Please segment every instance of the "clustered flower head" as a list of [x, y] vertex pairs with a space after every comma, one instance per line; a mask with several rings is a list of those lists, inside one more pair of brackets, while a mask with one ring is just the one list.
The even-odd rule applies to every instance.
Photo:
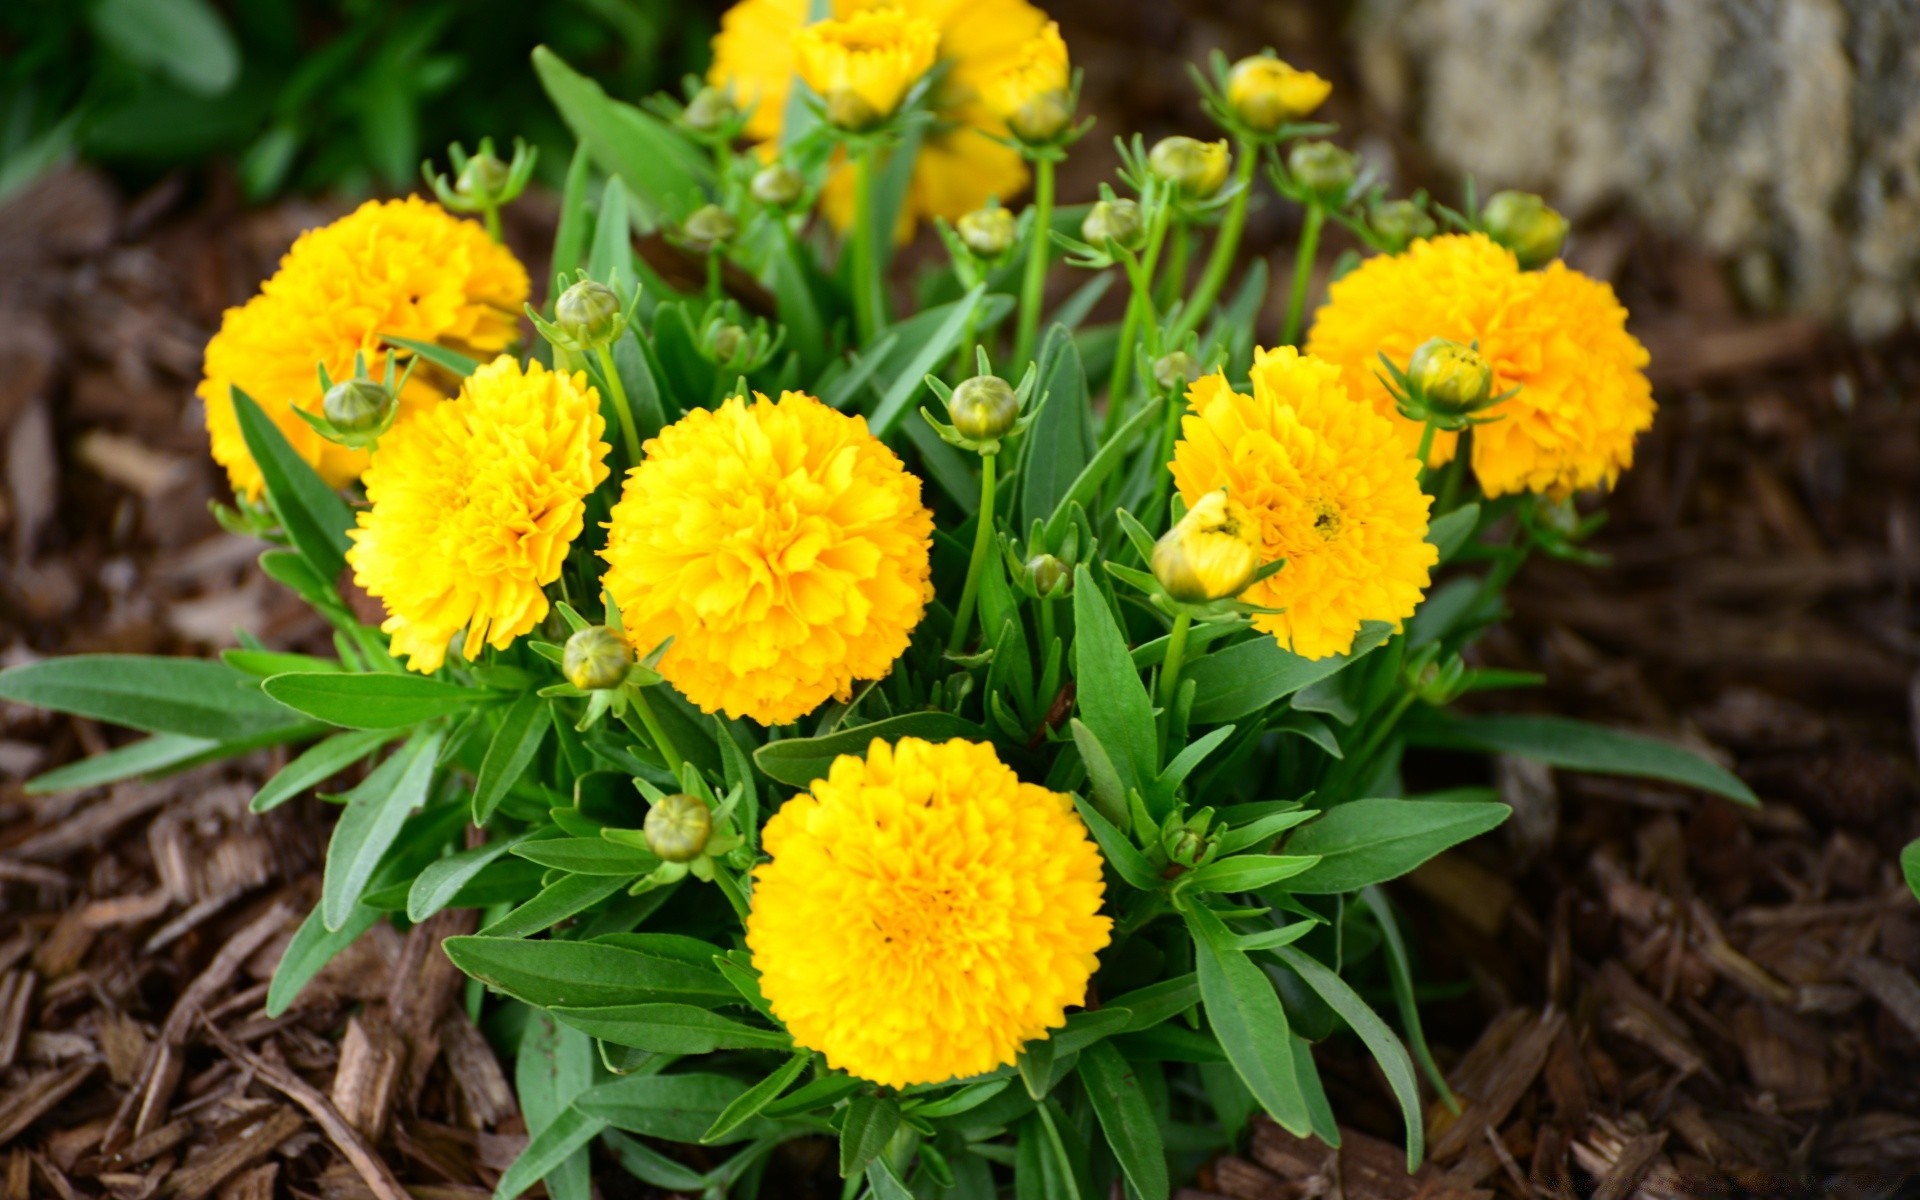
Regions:
[[[1625, 329], [1626, 313], [1609, 286], [1553, 261], [1539, 271], [1522, 271], [1514, 255], [1481, 234], [1453, 234], [1417, 241], [1402, 254], [1371, 258], [1333, 284], [1311, 330], [1307, 351], [1339, 366], [1348, 388], [1398, 423], [1406, 446], [1416, 448], [1421, 426], [1395, 416], [1394, 400], [1379, 376], [1379, 355], [1404, 365], [1419, 346], [1435, 337], [1475, 346], [1493, 370], [1491, 393], [1518, 392], [1478, 414], [1489, 421], [1472, 430], [1472, 469], [1488, 497], [1529, 491], [1562, 498], [1578, 490], [1610, 486], [1632, 461], [1635, 438], [1652, 425], [1655, 407], [1645, 370], [1648, 353]], [[1430, 460], [1437, 465], [1453, 458], [1458, 435], [1442, 433], [1435, 438]]]
[[371, 508], [360, 514], [347, 557], [359, 585], [385, 604], [392, 651], [416, 671], [431, 672], [441, 667], [450, 638], [464, 627], [463, 655], [473, 661], [484, 643], [503, 650], [545, 617], [550, 607], [543, 589], [557, 579], [568, 548], [585, 526], [585, 497], [609, 475], [598, 395], [582, 374], [567, 375], [502, 356], [476, 370], [454, 399], [441, 401], [401, 424], [383, 439], [363, 479]]
[[1254, 624], [1300, 656], [1316, 660], [1348, 651], [1364, 622], [1399, 624], [1412, 615], [1430, 581], [1438, 550], [1425, 540], [1431, 500], [1419, 487], [1417, 463], [1388, 420], [1351, 398], [1336, 367], [1286, 348], [1257, 351], [1252, 370], [1253, 396], [1236, 393], [1220, 373], [1199, 379], [1187, 392], [1192, 411], [1184, 419], [1171, 470], [1180, 493], [1196, 510], [1205, 497], [1223, 488], [1249, 514], [1259, 533], [1260, 561], [1285, 560], [1284, 568], [1247, 588], [1241, 599], [1283, 612], [1254, 616]]
[[762, 842], [772, 861], [757, 868], [747, 939], [767, 1002], [798, 1044], [822, 1052], [830, 1065], [875, 1082], [898, 1087], [977, 1075], [1014, 1062], [1022, 1044], [1064, 1024], [1066, 1007], [1083, 1003], [1098, 953], [1109, 941], [1110, 920], [1102, 914], [1102, 861], [1068, 797], [1018, 779], [987, 744], [957, 740], [936, 744], [905, 737], [894, 745], [875, 739], [864, 758], [842, 755], [810, 790], [789, 800], [766, 824]]
[[788, 392], [777, 401], [732, 399], [716, 410], [697, 409], [647, 443], [645, 461], [629, 472], [621, 499], [611, 513], [605, 582], [634, 646], [644, 652], [673, 639], [657, 669], [701, 709], [771, 724], [788, 724], [833, 697], [848, 698], [854, 681], [882, 677], [902, 652], [930, 597], [931, 514], [921, 502], [920, 483], [858, 417], [840, 414], [810, 395]]
[[[353, 377], [356, 354], [374, 362], [385, 338], [396, 337], [439, 344], [482, 357], [504, 350], [517, 334], [517, 311], [528, 295], [528, 274], [510, 252], [492, 242], [479, 224], [452, 216], [430, 201], [410, 199], [367, 203], [345, 218], [302, 235], [283, 258], [276, 273], [246, 305], [228, 310], [207, 349], [200, 387], [214, 458], [226, 469], [236, 494], [258, 499], [264, 483], [241, 434], [230, 390], [236, 386], [258, 403], [296, 452], [332, 486], [347, 484], [366, 468], [369, 453], [328, 441], [290, 410], [294, 406], [319, 415], [324, 401], [317, 368], [321, 365], [334, 380]], [[438, 401], [445, 393], [428, 371], [416, 370], [399, 396], [400, 421]]]

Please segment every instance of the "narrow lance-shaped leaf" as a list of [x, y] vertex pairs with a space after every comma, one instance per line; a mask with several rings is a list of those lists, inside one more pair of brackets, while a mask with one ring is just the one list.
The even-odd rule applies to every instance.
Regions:
[[426, 800], [444, 734], [438, 731], [416, 734], [347, 795], [347, 802], [329, 843], [323, 882], [322, 904], [326, 928], [337, 931], [345, 926], [381, 859], [393, 843], [408, 815]]

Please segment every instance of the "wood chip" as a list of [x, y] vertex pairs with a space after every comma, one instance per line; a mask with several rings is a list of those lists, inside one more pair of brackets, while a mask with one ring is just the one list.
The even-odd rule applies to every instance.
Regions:
[[0, 1070], [12, 1065], [22, 1043], [37, 977], [30, 971], [15, 970], [0, 973]]
[[331, 1088], [330, 1100], [349, 1125], [373, 1141], [379, 1141], [384, 1135], [396, 1096], [406, 1057], [406, 1041], [386, 1024], [385, 1018], [369, 1013], [351, 1017], [340, 1045], [338, 1067]]
[[9, 1143], [29, 1125], [61, 1102], [92, 1074], [98, 1064], [91, 1062], [81, 1062], [32, 1076], [0, 1098], [0, 1146]]
[[1847, 967], [1848, 976], [1883, 1007], [1887, 1012], [1916, 1037], [1920, 1039], [1920, 987], [1911, 974], [1878, 958], [1863, 955], [1850, 962]]
[[239, 1172], [264, 1158], [303, 1126], [304, 1118], [286, 1105], [275, 1105], [237, 1131], [226, 1131], [204, 1153], [188, 1157], [165, 1182], [164, 1193], [176, 1200], [203, 1200]]
[[180, 780], [116, 785], [105, 800], [88, 806], [69, 819], [50, 826], [11, 849], [9, 853], [16, 857], [36, 861], [57, 861], [77, 853], [96, 849], [123, 825], [164, 805], [179, 794]]
[[1564, 1012], [1552, 1009], [1539, 1014], [1519, 1007], [1508, 1011], [1485, 1032], [1454, 1073], [1450, 1083], [1463, 1105], [1458, 1116], [1438, 1103], [1428, 1109], [1429, 1157], [1440, 1164], [1450, 1162], [1482, 1139], [1483, 1126], [1499, 1127], [1540, 1073], [1551, 1048], [1566, 1020]]

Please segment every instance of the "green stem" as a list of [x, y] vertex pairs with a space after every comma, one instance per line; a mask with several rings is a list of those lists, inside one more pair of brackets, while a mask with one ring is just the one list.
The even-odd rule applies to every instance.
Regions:
[[[1118, 428], [1133, 364], [1133, 343], [1143, 320], [1152, 321], [1152, 301], [1150, 286], [1143, 287], [1141, 279], [1151, 281], [1166, 236], [1171, 205], [1162, 202], [1159, 207], [1143, 255], [1139, 261], [1125, 260], [1123, 268], [1127, 272], [1132, 291], [1115, 352], [1115, 359], [1108, 387], [1108, 406], [1103, 439]], [[1157, 344], [1157, 324], [1152, 331]]]
[[1462, 435], [1456, 442], [1453, 457], [1446, 466], [1442, 479], [1441, 491], [1434, 507], [1435, 516], [1443, 515], [1453, 510], [1467, 460], [1471, 452], [1471, 432]]
[[723, 257], [717, 250], [709, 252], [706, 258], [706, 293], [709, 302], [717, 302], [723, 294]]
[[1237, 146], [1236, 182], [1240, 189], [1231, 199], [1199, 282], [1170, 335], [1169, 343], [1177, 347], [1198, 328], [1220, 294], [1230, 273], [1245, 226], [1252, 189], [1252, 180], [1258, 164], [1258, 148], [1243, 141]]
[[862, 146], [854, 152], [855, 174], [855, 209], [853, 225], [848, 232], [849, 250], [852, 255], [852, 278], [856, 331], [862, 345], [870, 344], [882, 323], [880, 312], [881, 296], [875, 245], [877, 234], [871, 227], [875, 184], [874, 151], [870, 146]]
[[1297, 344], [1304, 319], [1307, 294], [1325, 215], [1324, 210], [1317, 200], [1308, 204], [1297, 251], [1287, 316], [1282, 339], [1284, 346]]
[[1034, 213], [1020, 305], [1020, 318], [1013, 361], [1016, 374], [1030, 361], [1036, 346], [1038, 329], [1044, 297], [1044, 287], [1051, 250], [1051, 228], [1055, 189], [1055, 164], [1052, 158], [1043, 154], [1034, 162], [1035, 182]]
[[1423, 476], [1427, 474], [1430, 455], [1436, 432], [1435, 422], [1429, 417], [1424, 423], [1421, 438], [1416, 455], [1416, 460], [1419, 465], [1419, 469]]
[[497, 244], [504, 244], [503, 230], [497, 206], [490, 204], [483, 204], [483, 217], [485, 226], [492, 241]]
[[1038, 658], [1043, 664], [1056, 637], [1056, 631], [1054, 611], [1054, 601], [1050, 598], [1043, 598], [1039, 601], [1040, 615], [1040, 641]]
[[1372, 758], [1416, 698], [1412, 691], [1406, 690], [1399, 695], [1385, 714], [1379, 717], [1358, 750], [1347, 754], [1337, 765], [1325, 790], [1330, 800], [1335, 803], [1349, 798], [1343, 793], [1350, 785], [1352, 776], [1369, 765]]
[[947, 648], [949, 654], [957, 654], [963, 647], [970, 628], [978, 591], [994, 539], [994, 498], [997, 455], [987, 455], [982, 458], [981, 479], [981, 498], [977, 519], [976, 534], [961, 598]]
[[1185, 285], [1190, 257], [1191, 231], [1187, 222], [1176, 217], [1172, 225], [1167, 262], [1157, 282], [1156, 295], [1158, 306], [1163, 311], [1169, 309], [1181, 293]]
[[644, 688], [634, 687], [628, 692], [635, 710], [650, 737], [666, 762], [670, 771], [678, 778], [684, 765], [684, 761], [659, 721], [646, 696]]
[[1183, 609], [1176, 616], [1170, 634], [1160, 678], [1160, 707], [1159, 727], [1162, 738], [1166, 737], [1178, 691], [1180, 677], [1191, 618], [1191, 614]]
[[627, 393], [616, 366], [609, 345], [596, 346], [596, 354], [614, 400], [630, 467], [638, 466], [642, 459], [641, 445], [635, 420]]

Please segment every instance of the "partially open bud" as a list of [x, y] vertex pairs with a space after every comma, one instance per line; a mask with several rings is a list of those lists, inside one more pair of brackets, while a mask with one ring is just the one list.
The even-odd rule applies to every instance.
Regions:
[[1539, 195], [1514, 191], [1502, 191], [1491, 196], [1481, 210], [1482, 225], [1493, 240], [1513, 251], [1523, 269], [1533, 269], [1544, 265], [1558, 257], [1564, 247], [1569, 228], [1566, 218], [1546, 204]]
[[1369, 217], [1369, 224], [1388, 252], [1398, 253], [1416, 240], [1432, 236], [1438, 230], [1435, 221], [1417, 205], [1407, 199], [1384, 202], [1374, 207]]
[[602, 691], [619, 687], [625, 680], [634, 660], [631, 648], [623, 637], [606, 626], [589, 626], [573, 634], [565, 644], [562, 657], [563, 673], [570, 684], [583, 691]]
[[720, 364], [730, 363], [748, 346], [749, 336], [748, 331], [738, 325], [729, 323], [715, 327], [709, 338], [709, 348], [713, 361]]
[[1029, 558], [1025, 565], [1033, 591], [1041, 597], [1052, 597], [1056, 591], [1069, 581], [1069, 572], [1064, 562], [1052, 554], [1040, 553]]
[[1042, 145], [1053, 141], [1066, 131], [1073, 121], [1074, 113], [1071, 94], [1067, 90], [1055, 89], [1038, 93], [1027, 99], [1007, 117], [1008, 127], [1019, 140], [1034, 145]]
[[393, 394], [379, 382], [364, 378], [352, 378], [336, 383], [323, 396], [322, 415], [340, 432], [346, 434], [364, 434], [380, 430], [390, 419], [395, 401]]
[[1233, 597], [1246, 587], [1260, 564], [1253, 519], [1242, 506], [1223, 489], [1203, 495], [1181, 520], [1155, 543], [1150, 564], [1157, 581], [1176, 601], [1197, 604]]
[[701, 252], [710, 253], [718, 249], [733, 237], [737, 231], [737, 223], [727, 211], [717, 205], [709, 204], [701, 207], [688, 216], [682, 226], [682, 234], [688, 243]]
[[1011, 210], [995, 206], [969, 212], [959, 217], [956, 228], [961, 240], [974, 254], [987, 259], [997, 258], [1012, 246], [1016, 233], [1016, 222]]
[[555, 307], [555, 326], [582, 349], [594, 349], [606, 344], [620, 331], [622, 315], [621, 303], [617, 294], [603, 283], [583, 279], [564, 290]]
[[652, 805], [644, 819], [643, 832], [649, 850], [666, 863], [686, 863], [698, 857], [706, 847], [712, 828], [711, 813], [703, 800], [689, 794], [675, 793], [664, 797]]
[[967, 379], [954, 389], [948, 404], [950, 418], [955, 429], [966, 438], [982, 442], [998, 439], [1010, 430], [1019, 416], [1020, 402], [1012, 386], [998, 376], [980, 375]]
[[1424, 400], [1436, 411], [1455, 415], [1471, 412], [1485, 404], [1492, 391], [1493, 373], [1487, 359], [1476, 349], [1451, 340], [1435, 338], [1422, 343], [1414, 352], [1409, 363], [1408, 378]]
[[681, 123], [694, 133], [709, 134], [719, 131], [738, 119], [739, 111], [731, 95], [723, 88], [704, 86], [694, 95], [681, 113]]
[[1162, 390], [1170, 393], [1181, 392], [1198, 378], [1200, 373], [1199, 364], [1191, 354], [1181, 350], [1174, 350], [1156, 360], [1152, 365], [1152, 371], [1155, 381]]
[[1288, 169], [1291, 177], [1324, 203], [1340, 203], [1353, 185], [1358, 175], [1358, 158], [1352, 152], [1327, 141], [1304, 141], [1295, 144], [1288, 153]]
[[1226, 94], [1227, 104], [1237, 119], [1255, 132], [1270, 133], [1283, 124], [1299, 120], [1318, 108], [1331, 92], [1331, 83], [1314, 73], [1299, 70], [1270, 54], [1244, 58], [1235, 63], [1228, 74]]
[[1103, 246], [1109, 239], [1126, 250], [1138, 248], [1142, 233], [1142, 223], [1138, 205], [1130, 199], [1096, 201], [1083, 221], [1081, 231], [1083, 240], [1097, 247]]
[[469, 158], [460, 172], [456, 182], [456, 188], [461, 195], [476, 200], [497, 197], [505, 188], [510, 175], [510, 167], [495, 156], [483, 150]]
[[802, 197], [805, 182], [800, 175], [782, 164], [774, 163], [759, 170], [752, 178], [751, 189], [754, 198], [761, 204], [775, 208], [785, 208], [794, 204]]
[[1156, 177], [1174, 186], [1182, 196], [1191, 199], [1203, 199], [1216, 193], [1226, 180], [1231, 160], [1227, 140], [1206, 143], [1190, 137], [1174, 136], [1160, 140], [1149, 153], [1148, 167]]

